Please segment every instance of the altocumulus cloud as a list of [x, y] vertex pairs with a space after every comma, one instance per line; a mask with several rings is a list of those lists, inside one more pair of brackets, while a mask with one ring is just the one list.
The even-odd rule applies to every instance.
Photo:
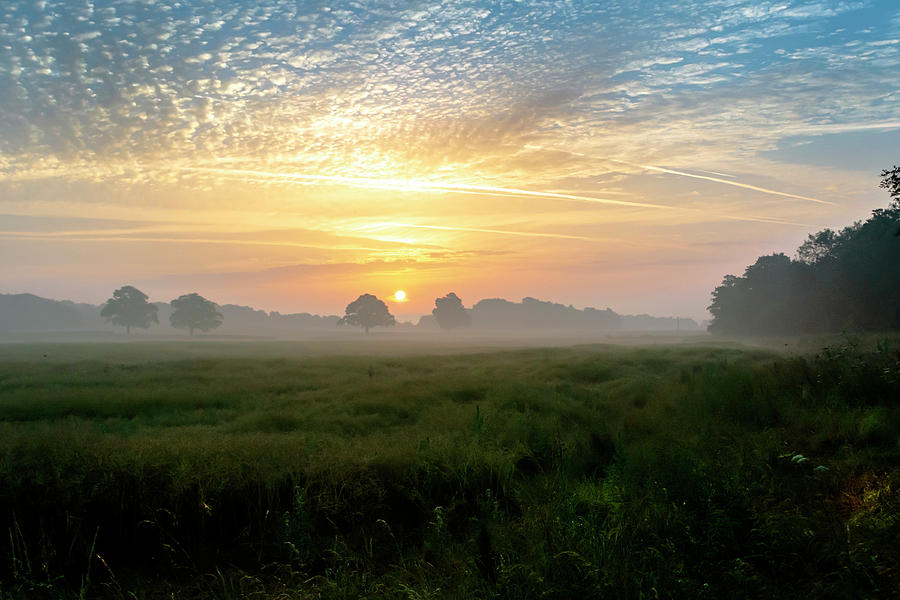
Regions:
[[[701, 139], [709, 153], [737, 150], [743, 157], [775, 147], [787, 122], [798, 128], [897, 122], [895, 75], [900, 67], [897, 12], [878, 2], [687, 1], [646, 5], [586, 2], [456, 3], [352, 2], [330, 6], [274, 0], [244, 1], [200, 0], [173, 4], [124, 1], [39, 0], [3, 3], [0, 14], [0, 177], [10, 179], [40, 176], [172, 178], [171, 164], [235, 164], [243, 168], [276, 167], [333, 175], [460, 170], [485, 177], [502, 177], [526, 145], [558, 146], [645, 163], [663, 156], [672, 163], [697, 151], [689, 146]], [[543, 170], [534, 164], [529, 175], [536, 183], [551, 183], [563, 174], [551, 163]]]

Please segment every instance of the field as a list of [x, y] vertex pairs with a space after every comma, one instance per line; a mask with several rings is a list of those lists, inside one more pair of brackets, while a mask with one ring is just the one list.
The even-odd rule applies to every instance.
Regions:
[[687, 343], [628, 347], [613, 345], [508, 349], [379, 344], [250, 343], [11, 344], [0, 346], [0, 509], [4, 523], [0, 570], [0, 598], [645, 598], [890, 597], [900, 588], [900, 362], [897, 340], [833, 340], [819, 351], [788, 352], [698, 340]]

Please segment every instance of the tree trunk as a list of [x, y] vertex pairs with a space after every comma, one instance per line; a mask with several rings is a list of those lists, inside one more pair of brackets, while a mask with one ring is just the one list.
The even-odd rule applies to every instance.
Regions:
[[130, 335], [130, 325], [126, 325], [126, 335]]
[[194, 330], [193, 326], [189, 326], [189, 335], [192, 336], [193, 336], [193, 332]]
[[365, 332], [368, 336], [369, 331], [369, 327], [367, 326], [365, 326]]

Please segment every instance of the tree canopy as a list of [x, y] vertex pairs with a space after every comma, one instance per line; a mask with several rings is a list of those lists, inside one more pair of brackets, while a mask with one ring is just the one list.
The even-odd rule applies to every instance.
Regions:
[[879, 185], [882, 188], [887, 189], [890, 196], [894, 201], [893, 207], [897, 208], [897, 202], [900, 201], [900, 167], [895, 165], [890, 169], [883, 170], [881, 174], [882, 179]]
[[113, 292], [113, 296], [106, 303], [101, 311], [101, 316], [115, 325], [124, 326], [128, 335], [132, 327], [147, 328], [153, 323], [158, 323], [157, 312], [158, 310], [156, 306], [148, 302], [148, 296], [133, 286], [124, 286]]
[[386, 304], [375, 296], [371, 294], [363, 294], [346, 306], [344, 317], [338, 321], [338, 325], [346, 324], [363, 327], [368, 335], [370, 328], [378, 326], [392, 326], [396, 324], [395, 316], [391, 315]]
[[888, 190], [892, 200], [888, 208], [874, 210], [870, 218], [837, 231], [826, 229], [811, 235], [798, 249], [794, 261], [781, 253], [761, 257], [739, 277], [728, 274], [712, 294], [710, 331], [737, 334], [759, 334], [863, 330], [900, 329], [900, 168], [883, 171], [880, 186]]
[[205, 332], [218, 327], [222, 324], [223, 320], [222, 314], [217, 309], [216, 304], [195, 293], [189, 293], [171, 301], [173, 311], [170, 317], [170, 323], [174, 328], [188, 329], [191, 336], [195, 329]]
[[470, 326], [471, 322], [471, 317], [464, 307], [461, 300], [453, 291], [443, 297], [436, 298], [435, 303], [435, 307], [432, 312], [439, 325], [443, 329], [451, 329]]

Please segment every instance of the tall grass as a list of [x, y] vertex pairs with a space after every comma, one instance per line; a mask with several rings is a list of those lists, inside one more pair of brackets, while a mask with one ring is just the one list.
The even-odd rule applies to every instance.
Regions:
[[0, 570], [0, 598], [97, 596], [146, 598], [469, 597], [523, 598], [554, 597], [880, 597], [900, 588], [898, 534], [900, 353], [888, 344], [863, 347], [848, 340], [812, 355], [791, 356], [732, 348], [694, 347], [540, 349], [451, 356], [254, 358], [235, 356], [158, 360], [7, 361], [0, 364], [0, 507], [6, 526]]

